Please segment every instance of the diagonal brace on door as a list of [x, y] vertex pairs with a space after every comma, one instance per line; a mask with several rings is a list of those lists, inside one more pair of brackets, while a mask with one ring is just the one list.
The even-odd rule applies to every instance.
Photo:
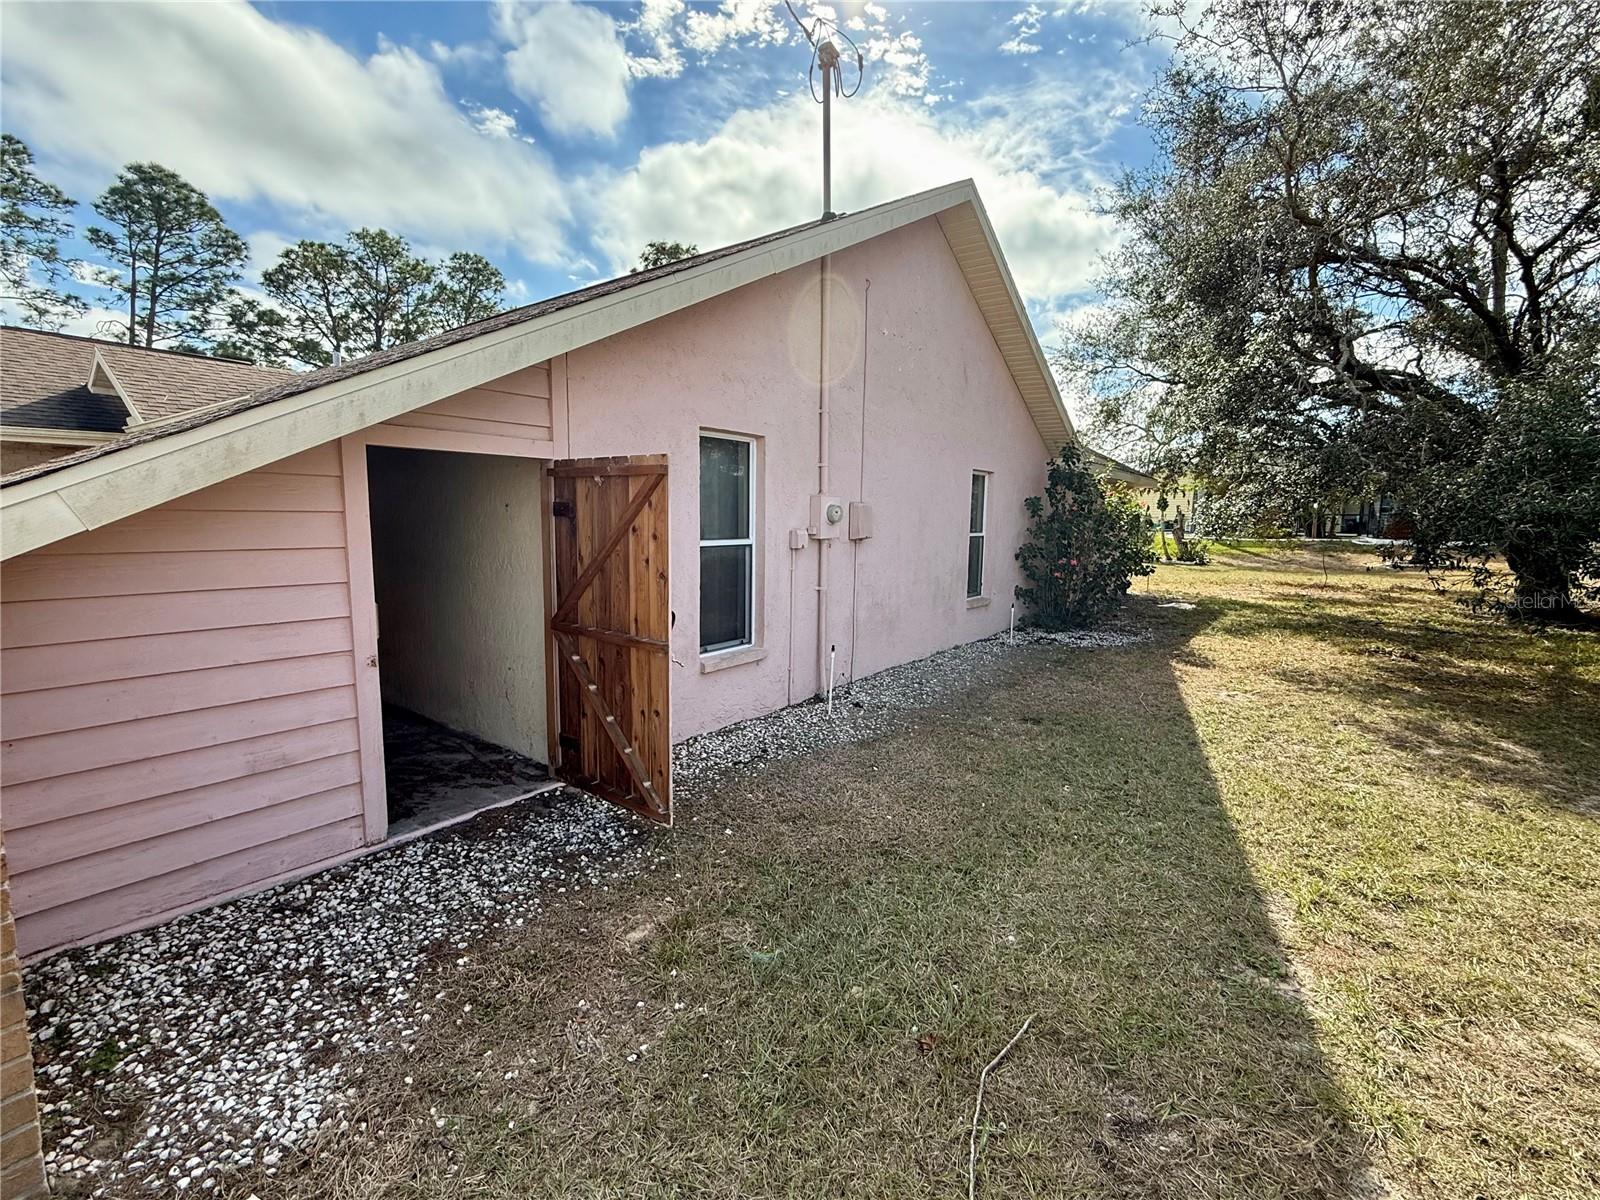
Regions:
[[558, 631], [555, 636], [564, 662], [578, 679], [580, 695], [607, 734], [620, 755], [643, 799], [652, 812], [663, 812], [665, 807], [646, 771], [643, 762], [614, 715], [600, 697], [598, 685], [582, 656], [572, 635]]
[[551, 619], [552, 625], [569, 624], [580, 599], [594, 581], [606, 562], [628, 534], [632, 525], [661, 484], [665, 477], [665, 472], [652, 476], [647, 484], [632, 498], [623, 514], [576, 580]]

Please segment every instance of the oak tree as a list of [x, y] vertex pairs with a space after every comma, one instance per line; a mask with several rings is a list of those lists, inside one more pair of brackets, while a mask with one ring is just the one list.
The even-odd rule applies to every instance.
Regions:
[[1215, 0], [1193, 18], [1176, 5], [1158, 13], [1177, 31], [1173, 57], [1145, 110], [1160, 153], [1152, 169], [1126, 176], [1113, 199], [1127, 239], [1106, 261], [1104, 311], [1066, 330], [1057, 365], [1090, 392], [1100, 432], [1139, 439], [1148, 465], [1165, 475], [1196, 474], [1240, 516], [1303, 513], [1314, 504], [1391, 493], [1414, 523], [1421, 558], [1501, 556], [1515, 578], [1512, 607], [1557, 616], [1600, 587], [1600, 99], [1600, 10], [1591, 5], [1503, 4], [1482, 0], [1319, 0]]

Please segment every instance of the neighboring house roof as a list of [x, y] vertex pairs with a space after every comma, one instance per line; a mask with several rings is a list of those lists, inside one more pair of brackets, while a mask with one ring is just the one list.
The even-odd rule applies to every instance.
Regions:
[[0, 426], [106, 434], [120, 433], [130, 418], [129, 410], [115, 391], [96, 392], [89, 387], [95, 344], [87, 339], [0, 326]]
[[1041, 436], [1052, 452], [1074, 437], [1069, 418], [972, 181], [968, 179], [851, 214], [803, 224], [636, 274], [630, 274], [349, 362], [288, 377], [236, 400], [220, 393], [215, 404], [130, 433], [113, 445], [91, 448], [14, 474], [0, 481], [0, 548], [6, 558], [104, 524], [330, 440], [338, 438], [773, 275], [820, 259], [928, 217], [936, 217]]
[[1080, 443], [1080, 449], [1087, 466], [1103, 478], [1110, 478], [1138, 489], [1159, 489], [1160, 483], [1154, 476], [1130, 467], [1111, 457]]
[[6, 326], [0, 327], [0, 424], [8, 430], [57, 430], [78, 433], [112, 434], [252, 392], [290, 376], [290, 372], [179, 351], [150, 349], [71, 335]]
[[105, 342], [95, 348], [99, 358], [135, 410], [140, 422], [154, 422], [224, 400], [252, 393], [296, 375], [290, 370], [260, 367], [247, 362], [172, 351], [151, 350]]

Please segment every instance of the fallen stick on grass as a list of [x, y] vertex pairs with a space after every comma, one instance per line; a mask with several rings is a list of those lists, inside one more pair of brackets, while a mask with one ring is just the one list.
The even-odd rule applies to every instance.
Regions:
[[1012, 1038], [983, 1069], [980, 1076], [969, 1145], [969, 1177], [968, 1200], [975, 1200], [976, 1189], [977, 1138], [986, 1081], [989, 1074], [1006, 1056], [1026, 1032], [1034, 1018], [1034, 1014], [1030, 1014]]

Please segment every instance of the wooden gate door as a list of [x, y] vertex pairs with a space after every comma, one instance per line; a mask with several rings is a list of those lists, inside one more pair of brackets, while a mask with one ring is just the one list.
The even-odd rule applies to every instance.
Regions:
[[667, 462], [664, 455], [559, 461], [549, 466], [546, 489], [547, 541], [552, 548], [548, 646], [551, 669], [551, 765], [557, 777], [659, 822], [671, 824], [670, 653]]

